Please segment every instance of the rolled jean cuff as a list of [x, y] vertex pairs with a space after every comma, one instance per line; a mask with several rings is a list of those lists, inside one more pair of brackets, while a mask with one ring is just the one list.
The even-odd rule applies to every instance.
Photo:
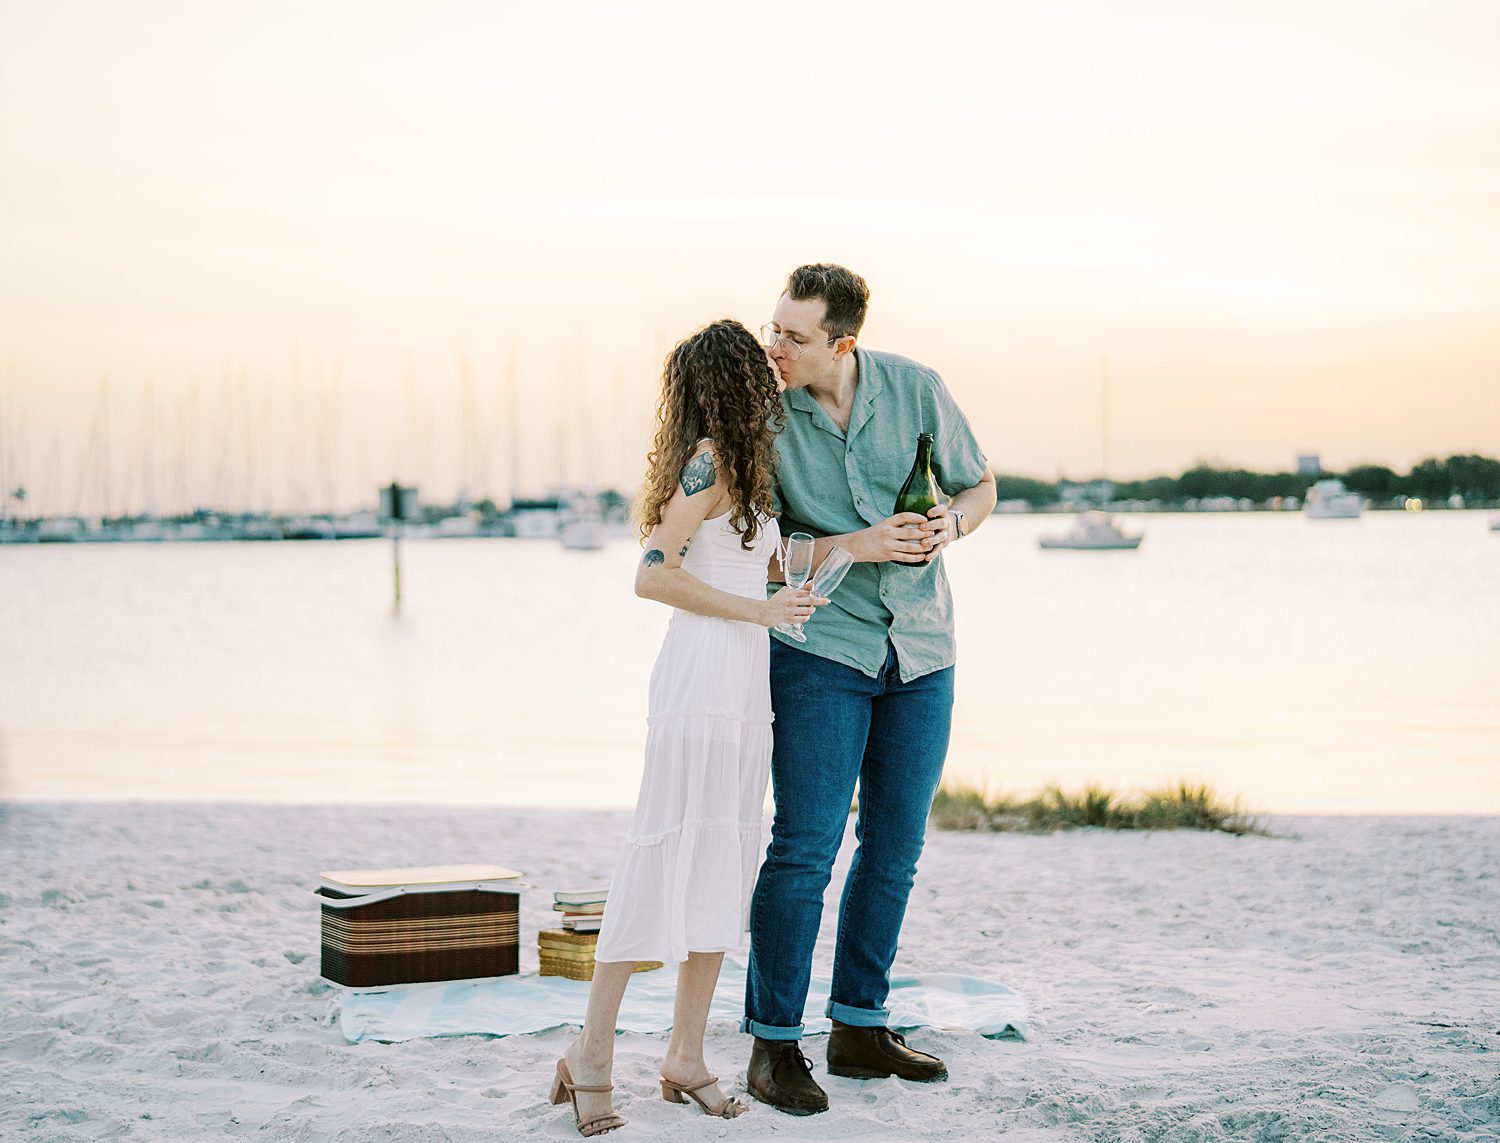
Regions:
[[775, 1041], [797, 1041], [803, 1038], [803, 1026], [799, 1025], [787, 1027], [767, 1025], [756, 1022], [747, 1016], [742, 1019], [740, 1030], [752, 1034], [758, 1038]]
[[859, 1027], [886, 1027], [890, 1012], [884, 1008], [872, 1010], [855, 1008], [829, 1000], [825, 1014], [835, 1020], [847, 1025]]

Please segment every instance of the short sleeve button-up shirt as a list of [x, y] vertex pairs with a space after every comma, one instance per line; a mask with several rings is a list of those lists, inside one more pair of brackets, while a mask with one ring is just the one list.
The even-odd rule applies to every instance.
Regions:
[[[848, 430], [843, 432], [806, 389], [786, 390], [782, 396], [785, 424], [777, 439], [779, 466], [775, 488], [782, 537], [801, 530], [817, 537], [855, 532], [888, 518], [913, 463], [918, 433], [929, 432], [934, 436], [932, 467], [937, 484], [947, 497], [982, 481], [988, 462], [965, 417], [934, 370], [900, 356], [856, 348], [858, 378]], [[895, 647], [902, 679], [907, 681], [954, 664], [955, 644], [951, 593], [940, 555], [925, 567], [888, 562], [855, 564], [830, 599], [805, 626], [807, 643], [783, 642], [877, 677], [886, 662], [888, 645]]]

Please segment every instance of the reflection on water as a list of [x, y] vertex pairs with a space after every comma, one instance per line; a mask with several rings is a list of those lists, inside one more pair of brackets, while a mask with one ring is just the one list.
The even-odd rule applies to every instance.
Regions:
[[[15, 797], [402, 801], [620, 805], [633, 802], [644, 735], [646, 681], [668, 614], [630, 590], [637, 549], [624, 540], [597, 554], [568, 553], [545, 542], [453, 540], [403, 544], [404, 613], [392, 615], [389, 547], [381, 541], [317, 544], [25, 546], [0, 550], [0, 794]], [[1016, 791], [1096, 780], [1127, 789], [1186, 776], [1244, 794], [1254, 807], [1279, 811], [1500, 813], [1500, 541], [1479, 513], [1448, 512], [1317, 524], [1292, 515], [1156, 516], [1133, 519], [1148, 535], [1139, 553], [1038, 552], [1034, 538], [1060, 528], [1056, 517], [996, 518], [948, 560], [959, 616], [958, 698], [949, 774]]]

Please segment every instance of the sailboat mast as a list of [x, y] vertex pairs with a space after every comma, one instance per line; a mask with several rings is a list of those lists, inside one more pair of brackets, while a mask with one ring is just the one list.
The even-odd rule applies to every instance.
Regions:
[[275, 478], [276, 474], [275, 461], [275, 448], [277, 436], [273, 416], [273, 391], [275, 382], [274, 375], [267, 370], [264, 383], [262, 434], [263, 468], [265, 475], [263, 512], [268, 516], [275, 515]]
[[101, 382], [101, 431], [100, 436], [101, 450], [102, 497], [103, 503], [102, 518], [107, 519], [112, 515], [113, 502], [112, 461], [110, 446], [111, 433], [108, 377]]
[[572, 381], [575, 388], [573, 404], [575, 408], [575, 430], [578, 436], [578, 447], [582, 454], [582, 489], [587, 496], [594, 496], [598, 487], [598, 459], [594, 451], [593, 418], [594, 403], [591, 399], [584, 349], [581, 341], [575, 341], [573, 354], [574, 366]]
[[1101, 432], [1101, 481], [1107, 481], [1110, 470], [1109, 441], [1110, 432], [1108, 390], [1108, 362], [1107, 355], [1101, 355], [1100, 376]]
[[343, 384], [342, 353], [334, 355], [331, 375], [322, 402], [320, 458], [323, 478], [325, 512], [336, 513], [339, 509], [338, 453], [341, 424], [339, 414]]
[[510, 476], [508, 494], [511, 508], [519, 496], [521, 487], [520, 424], [518, 378], [517, 346], [513, 337], [508, 350], [505, 380], [505, 390], [509, 447]]
[[472, 366], [464, 346], [460, 343], [458, 354], [459, 379], [460, 493], [462, 499], [471, 505], [483, 495], [481, 486], [477, 427], [478, 411]]
[[[100, 443], [107, 438], [107, 378], [101, 380], [100, 390], [86, 450], [80, 469], [78, 488], [74, 506], [74, 515], [82, 517], [91, 506], [89, 502], [90, 485], [96, 483], [104, 501], [108, 499], [108, 478], [99, 476], [100, 452], [102, 447], [107, 460], [107, 443]], [[104, 516], [108, 515], [107, 503], [100, 514]]]
[[143, 397], [143, 414], [138, 435], [139, 463], [142, 491], [142, 513], [151, 517], [156, 516], [155, 474], [154, 470], [156, 462], [154, 380], [148, 377]]
[[12, 449], [9, 442], [9, 421], [12, 416], [11, 409], [11, 396], [14, 385], [13, 367], [8, 365], [5, 390], [0, 396], [0, 520], [8, 518], [12, 487], [10, 483], [11, 459]]

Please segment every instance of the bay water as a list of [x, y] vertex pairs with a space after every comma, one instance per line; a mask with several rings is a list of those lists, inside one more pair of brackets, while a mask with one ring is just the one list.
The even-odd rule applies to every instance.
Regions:
[[[631, 591], [639, 547], [619, 537], [597, 553], [570, 552], [549, 541], [449, 539], [402, 544], [404, 606], [393, 609], [390, 542], [16, 545], [0, 548], [0, 799], [162, 799], [630, 806], [639, 781], [648, 677], [669, 613]], [[1180, 780], [1208, 783], [1256, 811], [1333, 813], [1500, 813], [1500, 540], [1483, 512], [1372, 513], [1357, 521], [1310, 521], [1292, 513], [1160, 514], [1116, 518], [1146, 538], [1136, 553], [1039, 551], [1036, 538], [1066, 528], [1060, 516], [997, 516], [945, 556], [957, 603], [959, 659], [949, 779], [1015, 793], [1095, 781], [1126, 793]]]

